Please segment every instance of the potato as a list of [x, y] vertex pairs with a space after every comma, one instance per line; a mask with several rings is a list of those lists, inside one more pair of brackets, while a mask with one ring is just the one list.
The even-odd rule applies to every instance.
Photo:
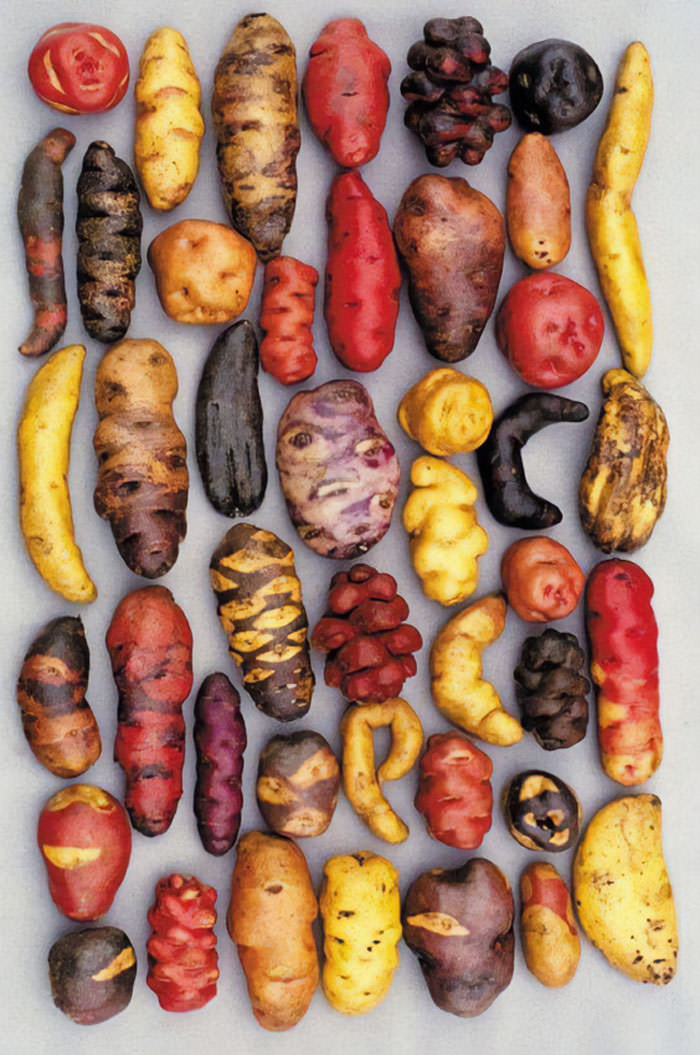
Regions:
[[408, 271], [410, 301], [430, 354], [449, 364], [464, 359], [473, 352], [494, 307], [502, 269], [505, 247], [505, 223], [496, 206], [483, 194], [471, 187], [465, 179], [429, 174], [414, 179], [404, 194], [394, 221], [394, 233], [399, 254]]
[[559, 988], [569, 983], [575, 974], [580, 956], [580, 942], [573, 911], [571, 897], [565, 883], [553, 865], [539, 861], [527, 866], [522, 872], [520, 881], [521, 903], [520, 930], [524, 956], [528, 968], [541, 984], [551, 988]]
[[136, 956], [133, 946], [125, 933], [116, 927], [105, 926], [66, 933], [52, 945], [48, 955], [49, 977], [53, 999], [57, 1007], [74, 1022], [83, 1025], [90, 1025], [102, 1022], [123, 1011], [130, 1002], [137, 969]]
[[509, 238], [514, 254], [532, 269], [539, 270], [556, 265], [567, 255], [571, 241], [571, 211], [569, 186], [565, 171], [550, 140], [540, 133], [532, 133], [523, 136], [511, 155], [508, 166], [508, 182], [506, 204], [506, 219]]
[[663, 854], [661, 826], [661, 802], [655, 795], [639, 794], [614, 800], [600, 809], [591, 820], [576, 853], [573, 876], [574, 898], [580, 922], [588, 937], [614, 967], [635, 981], [663, 985], [671, 981], [675, 973], [678, 950], [678, 934], [673, 894]]
[[180, 221], [163, 230], [151, 243], [148, 250], [148, 261], [154, 273], [159, 299], [166, 314], [175, 321], [191, 324], [218, 324], [233, 320], [246, 309], [254, 279], [257, 257], [252, 245], [238, 233], [225, 225], [197, 219]]
[[259, 758], [256, 793], [259, 808], [268, 826], [278, 834], [299, 838], [320, 835], [329, 827], [337, 803], [341, 773], [337, 760], [324, 736], [309, 730], [299, 730], [291, 734], [273, 736], [263, 749]]
[[488, 390], [481, 382], [450, 367], [431, 370], [405, 394], [398, 408], [398, 420], [403, 429], [427, 451], [433, 455], [447, 457], [456, 453], [466, 453], [475, 450], [486, 440], [493, 422], [493, 410]]
[[418, 958], [432, 999], [439, 1008], [461, 1017], [473, 1017], [483, 1013], [510, 982], [514, 967], [513, 898], [508, 880], [494, 864], [484, 858], [473, 858], [456, 870], [434, 869], [419, 876], [409, 888], [403, 905], [403, 932], [406, 943]]

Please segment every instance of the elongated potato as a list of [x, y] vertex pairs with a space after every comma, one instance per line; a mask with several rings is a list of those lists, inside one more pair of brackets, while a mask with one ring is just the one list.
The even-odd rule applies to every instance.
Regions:
[[653, 99], [653, 82], [648, 52], [641, 42], [633, 42], [627, 48], [619, 66], [606, 127], [598, 147], [586, 200], [586, 227], [602, 290], [612, 316], [625, 367], [638, 379], [645, 374], [651, 358], [653, 338], [651, 298], [642, 256], [641, 242], [635, 216], [631, 208], [631, 198], [644, 158], [650, 134]]
[[581, 924], [588, 937], [603, 953], [612, 965], [635, 981], [663, 985], [671, 981], [675, 973], [679, 942], [673, 894], [663, 854], [661, 824], [661, 802], [655, 795], [642, 794], [620, 798], [602, 807], [591, 820], [576, 853], [573, 877], [575, 902]]
[[200, 110], [201, 88], [185, 39], [179, 31], [164, 25], [153, 32], [147, 41], [140, 59], [139, 74], [135, 87], [136, 115], [134, 150], [135, 164], [142, 184], [151, 206], [159, 211], [170, 211], [187, 197], [198, 174], [201, 142], [204, 134], [204, 124]]
[[18, 442], [21, 528], [29, 555], [43, 579], [51, 589], [73, 602], [92, 602], [97, 596], [96, 588], [85, 568], [81, 552], [75, 541], [70, 495], [67, 482], [73, 421], [78, 407], [85, 349], [82, 345], [70, 345], [58, 351], [36, 372], [28, 387], [18, 429]]
[[553, 865], [546, 862], [538, 861], [527, 866], [521, 874], [520, 883], [521, 903], [520, 930], [524, 956], [528, 969], [545, 987], [556, 988], [564, 986], [574, 977], [580, 957], [580, 941], [573, 912], [571, 897], [565, 883]]
[[511, 155], [508, 166], [508, 181], [506, 207], [506, 219], [509, 238], [514, 254], [532, 269], [539, 270], [557, 265], [567, 255], [571, 241], [571, 211], [569, 186], [565, 171], [549, 138], [539, 133], [533, 132], [522, 137]]
[[293, 218], [297, 190], [296, 161], [300, 140], [296, 103], [297, 86], [295, 49], [290, 38], [277, 20], [266, 14], [249, 14], [239, 21], [220, 58], [215, 73], [212, 113], [217, 136], [217, 158], [224, 199], [233, 226], [254, 245], [264, 263], [278, 254]]

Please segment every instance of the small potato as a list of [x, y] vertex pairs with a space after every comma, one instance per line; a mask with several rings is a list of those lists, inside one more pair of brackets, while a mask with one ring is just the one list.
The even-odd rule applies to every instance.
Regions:
[[255, 250], [249, 242], [230, 227], [205, 220], [183, 220], [168, 227], [153, 240], [148, 251], [148, 261], [154, 273], [159, 298], [166, 314], [176, 321], [189, 324], [218, 324], [233, 320], [245, 310], [251, 293], [257, 260]]
[[529, 971], [545, 986], [555, 988], [564, 986], [574, 977], [580, 957], [580, 941], [574, 917], [571, 896], [565, 883], [553, 865], [543, 862], [535, 862], [525, 867], [520, 880], [521, 905], [520, 928], [524, 957]]
[[116, 927], [106, 926], [67, 933], [53, 944], [48, 955], [49, 977], [54, 1004], [74, 1022], [83, 1025], [90, 1025], [102, 1022], [123, 1011], [130, 1002], [137, 968], [135, 951], [126, 934]]
[[569, 186], [565, 171], [550, 140], [540, 133], [532, 133], [523, 136], [511, 155], [508, 167], [508, 182], [506, 204], [506, 218], [508, 234], [514, 254], [532, 269], [540, 270], [557, 264], [567, 255], [571, 242], [571, 211]]
[[257, 801], [265, 822], [277, 834], [298, 838], [320, 835], [329, 827], [337, 803], [340, 779], [340, 769], [336, 758], [324, 737], [314, 731], [300, 730], [289, 735], [275, 735], [266, 745], [260, 755], [256, 788]]
[[403, 429], [427, 451], [433, 455], [448, 457], [456, 453], [466, 453], [475, 450], [486, 440], [493, 422], [493, 409], [488, 391], [481, 382], [450, 367], [431, 370], [405, 394], [398, 408], [398, 420]]
[[577, 841], [582, 812], [580, 804], [573, 789], [556, 776], [546, 771], [533, 769], [525, 771], [514, 777], [504, 789], [503, 806], [506, 823], [511, 834], [522, 846], [534, 851], [561, 852], [570, 849]]
[[517, 540], [506, 549], [501, 562], [501, 577], [509, 605], [521, 619], [531, 622], [546, 622], [564, 618], [574, 610], [579, 602], [586, 578], [577, 562], [566, 547], [547, 536], [532, 536]]

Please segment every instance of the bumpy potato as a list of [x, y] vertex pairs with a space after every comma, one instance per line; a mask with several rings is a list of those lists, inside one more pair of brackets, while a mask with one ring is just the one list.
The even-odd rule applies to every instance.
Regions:
[[398, 420], [403, 429], [426, 450], [433, 455], [447, 457], [456, 453], [465, 453], [475, 450], [487, 439], [493, 420], [493, 410], [488, 390], [481, 382], [449, 366], [430, 371], [405, 394], [398, 408]]
[[154, 273], [159, 298], [164, 311], [175, 321], [190, 324], [218, 324], [233, 320], [245, 310], [251, 293], [257, 260], [254, 248], [247, 240], [227, 226], [204, 220], [183, 220], [163, 230], [152, 242], [148, 250], [148, 261]]

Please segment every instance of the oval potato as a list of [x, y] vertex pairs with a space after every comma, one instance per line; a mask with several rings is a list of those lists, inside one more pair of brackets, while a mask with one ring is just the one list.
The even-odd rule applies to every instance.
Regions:
[[509, 159], [506, 205], [506, 221], [509, 238], [514, 254], [532, 269], [541, 270], [558, 264], [568, 253], [571, 242], [571, 209], [569, 183], [564, 169], [550, 140], [539, 132], [523, 135]]

